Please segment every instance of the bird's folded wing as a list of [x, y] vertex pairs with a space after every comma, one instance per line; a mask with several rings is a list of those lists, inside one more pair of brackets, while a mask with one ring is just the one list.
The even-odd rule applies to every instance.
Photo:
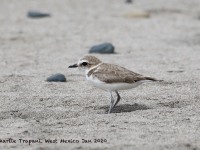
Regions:
[[141, 75], [133, 72], [127, 69], [116, 65], [108, 64], [102, 64], [91, 73], [91, 74], [95, 79], [95, 77], [99, 79], [100, 81], [108, 83], [133, 83], [138, 81], [145, 80], [145, 79], [146, 78]]

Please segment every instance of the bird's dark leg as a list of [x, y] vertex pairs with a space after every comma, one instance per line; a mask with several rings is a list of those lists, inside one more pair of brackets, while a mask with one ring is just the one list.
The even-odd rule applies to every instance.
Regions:
[[108, 113], [111, 113], [112, 111], [112, 110], [114, 103], [114, 99], [112, 95], [112, 92], [110, 92], [111, 100], [109, 109]]
[[115, 92], [117, 95], [117, 99], [113, 107], [112, 108], [112, 109], [117, 105], [121, 98], [118, 92], [119, 91], [115, 91]]

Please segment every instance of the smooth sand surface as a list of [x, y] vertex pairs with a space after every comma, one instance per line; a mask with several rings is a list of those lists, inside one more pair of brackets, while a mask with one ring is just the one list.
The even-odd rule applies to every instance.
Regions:
[[[0, 0], [0, 149], [60, 150], [73, 149], [110, 149], [115, 150], [119, 149], [128, 150], [136, 149], [141, 150], [179, 150], [200, 150], [200, 0], [135, 0], [132, 4], [128, 4], [121, 0], [16, 0]], [[93, 87], [86, 82], [83, 72], [76, 69], [67, 69], [69, 65], [73, 64], [81, 57], [87, 54], [90, 47], [104, 42], [111, 42], [115, 47], [116, 54], [94, 54], [99, 58], [106, 62], [117, 64], [144, 75], [164, 80], [164, 83], [148, 83], [131, 90], [120, 91], [122, 99], [112, 114], [106, 114], [110, 100], [109, 93]], [[29, 10], [38, 10], [51, 13], [51, 17], [39, 19], [30, 19], [26, 15]], [[45, 82], [46, 78], [55, 73], [64, 73], [68, 81], [64, 83]], [[41, 139], [41, 144], [20, 143], [19, 139], [28, 140], [34, 140]], [[60, 139], [71, 140], [79, 140], [79, 144], [65, 143], [60, 143]], [[16, 139], [16, 143], [1, 143], [8, 138]], [[57, 143], [45, 143], [45, 139], [57, 139]], [[93, 139], [107, 139], [105, 143], [95, 143]], [[82, 143], [82, 139], [92, 140], [92, 143]]]

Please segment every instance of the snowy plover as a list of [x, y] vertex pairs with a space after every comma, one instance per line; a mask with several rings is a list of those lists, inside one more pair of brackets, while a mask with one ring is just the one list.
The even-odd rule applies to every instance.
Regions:
[[[161, 81], [154, 78], [148, 77], [146, 77], [137, 73], [131, 71], [125, 68], [112, 64], [104, 63], [97, 58], [93, 56], [86, 56], [82, 58], [75, 64], [68, 67], [70, 68], [74, 68], [79, 67], [84, 69], [85, 71], [86, 79], [93, 85], [97, 87], [110, 92], [111, 100], [109, 109], [108, 113], [111, 113], [113, 109], [118, 103], [120, 100], [120, 96], [118, 92], [118, 90], [124, 90], [133, 88], [147, 81]], [[114, 99], [112, 95], [112, 91], [116, 93], [117, 97], [116, 102]]]

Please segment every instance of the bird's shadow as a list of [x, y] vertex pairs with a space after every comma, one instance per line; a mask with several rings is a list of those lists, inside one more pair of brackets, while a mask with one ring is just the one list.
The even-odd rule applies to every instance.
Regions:
[[[114, 109], [113, 107], [112, 113], [119, 113], [126, 112], [130, 112], [138, 110], [142, 110], [153, 109], [143, 104], [138, 104], [136, 103], [132, 105], [128, 104], [124, 104], [116, 106], [115, 107]], [[104, 109], [107, 114], [109, 107], [107, 106], [103, 106], [101, 107], [100, 108], [100, 109]]]

